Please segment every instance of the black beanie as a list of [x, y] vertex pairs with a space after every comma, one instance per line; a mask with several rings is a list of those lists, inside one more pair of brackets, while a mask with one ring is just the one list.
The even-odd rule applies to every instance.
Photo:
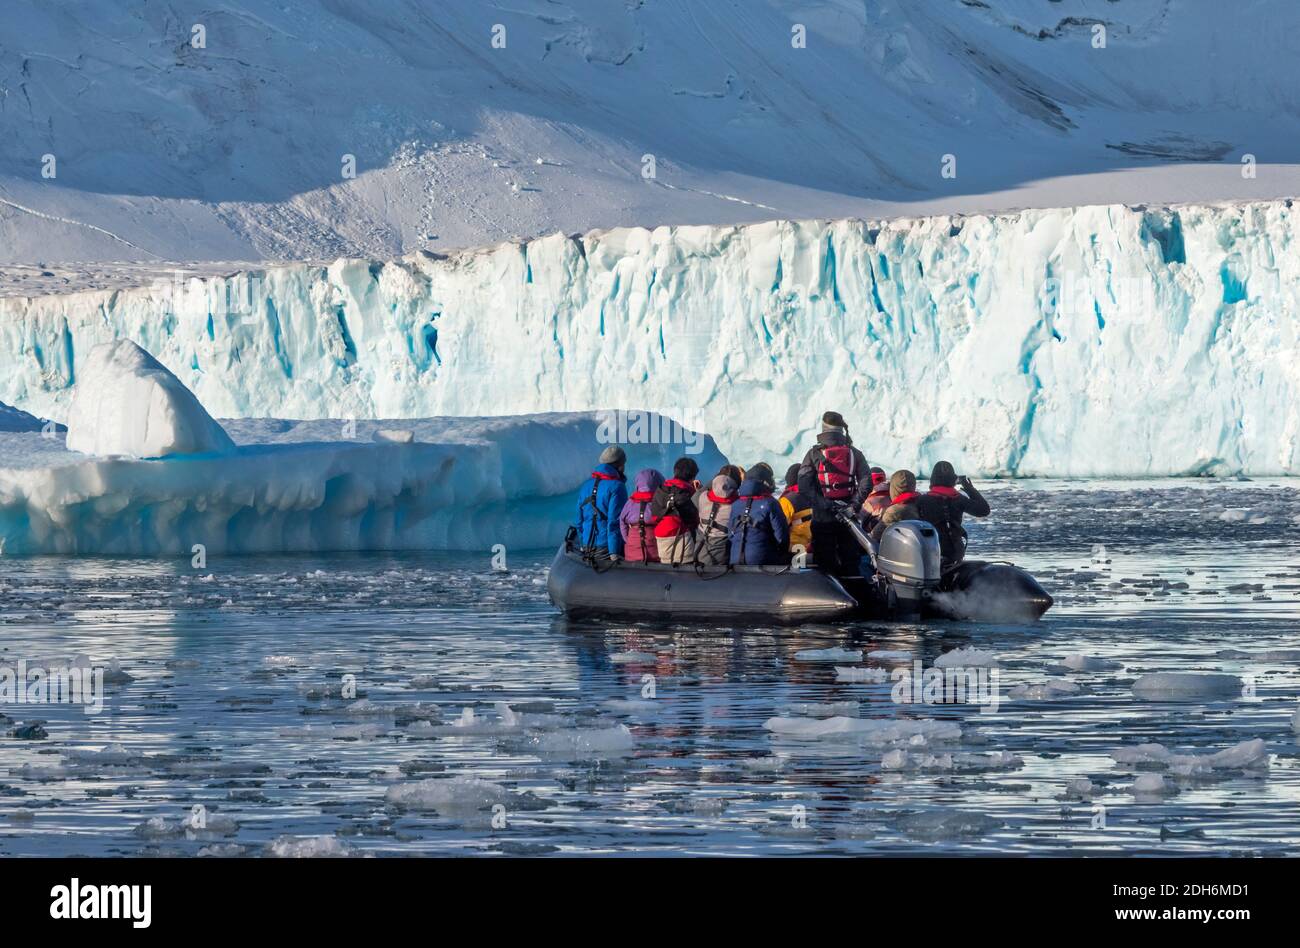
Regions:
[[785, 477], [785, 482], [787, 486], [794, 486], [797, 484], [800, 467], [800, 463], [791, 465], [787, 470]]
[[673, 472], [675, 478], [686, 481], [694, 480], [698, 473], [698, 464], [692, 459], [688, 457], [681, 457], [674, 464]]
[[929, 479], [930, 487], [954, 487], [956, 483], [955, 469], [949, 461], [937, 461], [931, 471]]

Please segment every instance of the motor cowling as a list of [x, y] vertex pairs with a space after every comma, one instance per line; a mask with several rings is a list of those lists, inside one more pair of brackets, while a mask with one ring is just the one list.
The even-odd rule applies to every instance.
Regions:
[[916, 520], [905, 520], [890, 525], [882, 534], [876, 556], [877, 575], [889, 581], [899, 598], [912, 599], [923, 598], [938, 587], [941, 579], [941, 551], [938, 533], [932, 523]]

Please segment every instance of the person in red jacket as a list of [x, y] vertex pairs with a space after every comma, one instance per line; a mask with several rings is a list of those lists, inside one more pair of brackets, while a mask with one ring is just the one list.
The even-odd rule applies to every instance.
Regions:
[[863, 511], [869, 526], [873, 526], [891, 502], [889, 479], [885, 471], [879, 467], [870, 468], [872, 487], [864, 502]]
[[661, 562], [676, 564], [692, 561], [695, 552], [696, 532], [699, 522], [699, 513], [693, 499], [700, 485], [694, 482], [698, 472], [698, 464], [690, 457], [681, 457], [674, 463], [673, 477], [664, 482], [655, 493], [651, 512], [658, 520], [654, 530]]
[[816, 445], [807, 452], [800, 466], [798, 485], [800, 497], [812, 510], [811, 537], [816, 565], [833, 576], [860, 574], [859, 565], [863, 552], [848, 525], [839, 520], [842, 512], [856, 517], [872, 485], [866, 458], [849, 437], [847, 424], [838, 412], [828, 411], [823, 415]]

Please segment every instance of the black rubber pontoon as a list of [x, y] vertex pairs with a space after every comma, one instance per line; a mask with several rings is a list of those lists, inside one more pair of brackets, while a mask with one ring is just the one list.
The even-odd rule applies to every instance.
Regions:
[[603, 564], [596, 568], [562, 546], [553, 560], [547, 584], [551, 601], [571, 617], [617, 616], [634, 619], [706, 621], [756, 620], [787, 624], [850, 618], [859, 605], [837, 580], [817, 570], [771, 566], [701, 567], [635, 563]]
[[1053, 599], [1028, 572], [1010, 563], [974, 561], [965, 561], [955, 569], [928, 602], [928, 612], [945, 618], [992, 622], [1029, 622], [1039, 619], [1053, 604]]

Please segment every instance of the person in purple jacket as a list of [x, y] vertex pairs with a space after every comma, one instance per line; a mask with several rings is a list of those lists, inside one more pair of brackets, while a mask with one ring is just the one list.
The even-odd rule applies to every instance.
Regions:
[[660, 558], [654, 528], [659, 519], [652, 514], [652, 503], [655, 493], [664, 482], [663, 474], [654, 469], [642, 469], [635, 477], [632, 493], [619, 515], [618, 524], [624, 543], [625, 559], [629, 562], [659, 562]]
[[775, 485], [774, 473], [769, 465], [760, 462], [748, 471], [745, 480], [740, 486], [737, 499], [732, 506], [729, 522], [731, 565], [782, 565], [788, 562], [789, 523], [774, 493]]

